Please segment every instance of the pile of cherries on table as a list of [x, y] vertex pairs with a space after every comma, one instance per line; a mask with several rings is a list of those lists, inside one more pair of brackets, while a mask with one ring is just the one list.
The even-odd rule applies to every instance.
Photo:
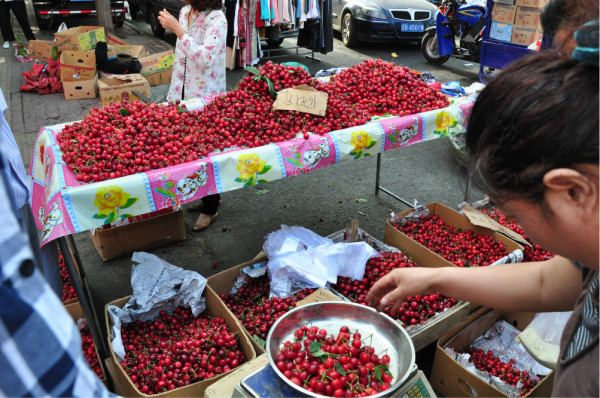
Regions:
[[348, 326], [341, 326], [337, 334], [330, 334], [326, 329], [320, 329], [316, 326], [304, 325], [294, 331], [294, 340], [283, 343], [279, 354], [275, 356], [275, 365], [279, 371], [293, 383], [313, 393], [327, 396], [342, 397], [361, 397], [373, 395], [389, 389], [393, 378], [387, 366], [390, 362], [390, 357], [386, 352], [376, 353], [374, 348], [367, 344], [372, 336], [361, 336], [360, 331], [351, 331]]
[[527, 237], [519, 224], [514, 220], [504, 215], [496, 208], [483, 208], [478, 210], [489, 216], [503, 226], [519, 234], [533, 246], [524, 245], [524, 257], [523, 261], [543, 261], [554, 257], [556, 254], [543, 249], [538, 245], [533, 242]]
[[525, 371], [521, 371], [514, 366], [516, 360], [512, 359], [506, 363], [502, 361], [491, 351], [487, 351], [470, 347], [464, 352], [470, 354], [469, 362], [473, 363], [477, 369], [498, 377], [506, 383], [513, 386], [517, 386], [518, 382], [522, 382], [520, 396], [522, 397], [527, 394], [538, 384], [538, 380], [530, 376], [529, 372]]
[[214, 377], [237, 367], [247, 360], [242, 351], [237, 333], [229, 329], [224, 318], [213, 317], [203, 312], [196, 319], [189, 308], [178, 307], [172, 315], [163, 311], [155, 318], [145, 322], [137, 321], [122, 326], [121, 331], [126, 357], [120, 364], [138, 390], [149, 395], [168, 391]]
[[[344, 71], [326, 83], [314, 79], [301, 67], [284, 66], [270, 62], [253, 70], [241, 80], [236, 89], [216, 98], [202, 109], [191, 112], [176, 102], [165, 104], [145, 104], [138, 101], [113, 103], [93, 108], [83, 120], [67, 125], [58, 133], [57, 138], [63, 161], [75, 175], [76, 180], [85, 183], [106, 180], [189, 162], [229, 148], [250, 148], [287, 140], [301, 136], [308, 138], [310, 133], [321, 135], [345, 128], [365, 124], [373, 115], [386, 114], [403, 116], [446, 107], [450, 104], [444, 94], [428, 86], [411, 69], [379, 60], [367, 60]], [[328, 94], [326, 113], [323, 117], [295, 111], [272, 110], [276, 94], [280, 90], [304, 84]]]
[[270, 294], [270, 284], [267, 274], [256, 278], [250, 278], [238, 289], [236, 293], [226, 294], [221, 294], [220, 297], [226, 305], [240, 321], [255, 341], [260, 345], [264, 347], [268, 332], [276, 320], [290, 310], [296, 307], [296, 303], [314, 292], [316, 289], [304, 289], [287, 298], [269, 298]]
[[421, 216], [418, 222], [408, 220], [405, 225], [396, 224], [394, 227], [409, 237], [442, 257], [457, 266], [464, 267], [486, 266], [502, 258], [508, 254], [502, 242], [495, 241], [493, 237], [478, 234], [470, 230], [458, 230], [451, 225], [447, 224], [437, 215]]
[[[400, 252], [381, 252], [381, 257], [375, 257], [368, 260], [365, 268], [365, 272], [362, 280], [355, 280], [345, 277], [338, 277], [338, 283], [331, 286], [353, 302], [369, 306], [365, 300], [368, 292], [373, 285], [382, 277], [394, 269], [412, 267], [418, 267], [419, 265], [413, 262]], [[446, 296], [438, 292], [427, 295], [419, 295], [412, 297], [408, 297], [403, 303], [401, 308], [396, 313], [390, 313], [390, 307], [385, 308], [384, 312], [393, 318], [402, 322], [405, 327], [412, 325], [421, 324], [447, 308], [450, 308], [456, 304], [457, 300], [451, 297]]]

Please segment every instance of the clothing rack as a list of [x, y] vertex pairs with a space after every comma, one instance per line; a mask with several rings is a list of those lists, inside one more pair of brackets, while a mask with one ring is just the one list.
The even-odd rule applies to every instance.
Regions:
[[[286, 57], [303, 55], [307, 58], [321, 61], [315, 57], [315, 52], [327, 53], [333, 51], [332, 0], [284, 0], [289, 2], [291, 15], [287, 13], [286, 6], [282, 6], [286, 16], [279, 20], [278, 7], [272, 8], [276, 2], [282, 0], [259, 0], [255, 4], [254, 0], [224, 0], [228, 22], [227, 45], [228, 56], [227, 67], [230, 69], [255, 63], [261, 60]], [[292, 47], [278, 47], [284, 39], [297, 37], [297, 45]], [[263, 46], [263, 40], [267, 40], [271, 45]], [[256, 23], [250, 15], [256, 15]], [[302, 4], [302, 8], [298, 8], [297, 4]], [[287, 28], [292, 30], [282, 30], [283, 27]], [[265, 34], [259, 33], [261, 28]], [[240, 33], [238, 39], [238, 28]]]
[[[299, 53], [299, 49], [306, 49], [305, 47], [296, 46], [292, 47], [268, 48], [261, 48], [263, 55], [260, 60], [266, 59], [264, 60], [287, 57], [291, 54], [276, 54], [281, 52], [295, 50], [295, 55], [298, 56], [304, 55], [306, 58], [311, 59], [318, 61], [321, 61], [321, 59], [315, 57], [315, 52], [312, 48], [310, 52]], [[278, 36], [281, 38], [288, 38], [297, 37], [299, 33], [299, 29], [296, 29], [288, 31], [283, 32]], [[270, 55], [273, 51], [276, 55]], [[262, 41], [267, 38], [261, 38]]]

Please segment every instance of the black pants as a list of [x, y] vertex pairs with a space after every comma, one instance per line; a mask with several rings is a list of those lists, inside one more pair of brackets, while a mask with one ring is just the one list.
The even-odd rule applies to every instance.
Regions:
[[0, 0], [0, 28], [4, 41], [16, 41], [11, 23], [10, 10], [12, 10], [23, 31], [27, 40], [35, 40], [35, 37], [30, 27], [27, 17], [27, 13], [25, 3], [23, 0], [16, 0], [7, 2]]
[[220, 198], [220, 194], [216, 194], [212, 195], [209, 195], [202, 198], [204, 205], [202, 212], [204, 214], [210, 215], [214, 215], [217, 211], [219, 206]]

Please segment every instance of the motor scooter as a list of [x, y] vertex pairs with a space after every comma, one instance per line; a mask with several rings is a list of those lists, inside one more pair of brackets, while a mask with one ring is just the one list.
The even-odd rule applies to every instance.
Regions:
[[478, 5], [467, 5], [464, 0], [443, 0], [440, 5], [435, 27], [431, 27], [426, 30], [421, 42], [421, 51], [426, 60], [430, 63], [440, 65], [444, 63], [451, 57], [457, 58], [474, 62], [479, 62], [482, 34], [485, 23], [485, 8]]

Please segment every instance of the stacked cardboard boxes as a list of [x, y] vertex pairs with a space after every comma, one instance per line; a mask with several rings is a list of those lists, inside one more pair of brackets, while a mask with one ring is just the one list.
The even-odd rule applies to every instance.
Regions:
[[82, 51], [72, 51], [68, 50], [62, 52], [60, 56], [60, 78], [63, 84], [65, 99], [70, 100], [88, 98], [95, 98], [97, 94], [97, 83], [96, 60], [94, 50]]
[[503, 42], [510, 43], [512, 36], [516, 11], [516, 5], [511, 5], [499, 3], [494, 3], [493, 6], [491, 16], [492, 21], [490, 27], [489, 38]]
[[494, 2], [491, 14], [492, 22], [490, 28], [489, 37], [498, 41], [520, 45], [527, 46], [542, 38], [542, 28], [540, 22], [540, 16], [542, 8], [547, 4], [549, 0], [513, 0], [508, 2]]
[[541, 11], [548, 2], [550, 0], [516, 0], [516, 4], [517, 8], [516, 12], [513, 32], [511, 42], [515, 44], [527, 46], [541, 39], [543, 33], [540, 18]]
[[94, 50], [98, 42], [106, 40], [104, 28], [99, 26], [80, 26], [55, 33], [54, 45], [60, 53], [60, 78], [63, 84], [65, 99], [70, 100], [89, 98], [95, 98], [97, 95], [97, 78], [95, 51]]

